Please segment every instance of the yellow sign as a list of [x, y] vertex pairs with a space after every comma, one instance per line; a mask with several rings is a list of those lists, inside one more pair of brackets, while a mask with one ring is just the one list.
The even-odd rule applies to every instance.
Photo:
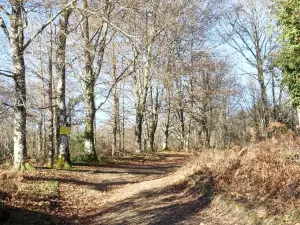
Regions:
[[65, 127], [60, 127], [60, 134], [63, 135], [70, 135], [70, 127], [67, 127], [63, 126]]

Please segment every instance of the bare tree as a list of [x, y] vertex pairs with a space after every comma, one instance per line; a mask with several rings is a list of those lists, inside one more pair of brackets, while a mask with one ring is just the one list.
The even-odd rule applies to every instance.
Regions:
[[[73, 3], [68, 3], [54, 16], [44, 24], [43, 24], [39, 30], [35, 33], [25, 42], [24, 37], [24, 30], [28, 24], [27, 15], [25, 9], [25, 2], [22, 0], [13, 0], [3, 4], [0, 8], [1, 15], [0, 16], [0, 25], [10, 44], [11, 53], [13, 61], [14, 71], [2, 73], [2, 75], [13, 78], [15, 85], [15, 92], [14, 115], [15, 116], [14, 123], [14, 168], [18, 170], [23, 170], [32, 169], [32, 166], [26, 162], [27, 153], [26, 144], [26, 91], [25, 66], [24, 53], [26, 49], [35, 38], [61, 13]], [[6, 16], [6, 21], [9, 21], [9, 29], [2, 15]]]
[[256, 72], [244, 71], [243, 72], [249, 75], [257, 80], [260, 88], [260, 95], [261, 101], [259, 105], [263, 128], [267, 126], [270, 120], [269, 103], [267, 94], [266, 73], [266, 64], [277, 46], [276, 43], [276, 32], [270, 32], [268, 17], [268, 6], [262, 1], [251, 0], [244, 4], [238, 3], [232, 4], [229, 9], [225, 11], [223, 18], [223, 22], [220, 22], [220, 26], [219, 32], [224, 41], [239, 53], [244, 58], [246, 62], [256, 70]]

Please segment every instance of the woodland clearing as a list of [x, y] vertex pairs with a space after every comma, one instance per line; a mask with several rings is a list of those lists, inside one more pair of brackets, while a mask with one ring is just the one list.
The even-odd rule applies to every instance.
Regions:
[[11, 215], [8, 224], [138, 224], [296, 224], [300, 219], [299, 206], [300, 200], [299, 179], [300, 169], [297, 154], [299, 150], [298, 139], [286, 134], [275, 141], [271, 139], [266, 141], [250, 145], [246, 147], [234, 146], [226, 150], [205, 150], [196, 154], [181, 152], [164, 152], [156, 154], [132, 157], [125, 157], [105, 164], [87, 165], [74, 165], [72, 169], [66, 170], [51, 170], [40, 167], [35, 171], [29, 171], [24, 173], [1, 170], [1, 195]]

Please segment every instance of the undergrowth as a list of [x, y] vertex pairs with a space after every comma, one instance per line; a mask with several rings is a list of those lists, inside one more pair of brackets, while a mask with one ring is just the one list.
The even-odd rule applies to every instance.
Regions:
[[300, 153], [299, 138], [292, 133], [287, 133], [276, 137], [276, 139], [269, 139], [263, 142], [250, 144], [245, 147], [236, 148], [236, 146], [225, 150], [203, 150], [194, 161], [195, 170], [211, 174], [215, 184], [215, 188], [220, 192], [228, 194], [238, 201], [243, 202], [250, 207], [255, 208], [266, 207], [268, 216], [275, 215], [283, 215], [293, 211], [296, 216], [300, 216], [294, 210], [300, 207], [300, 161], [299, 157]]

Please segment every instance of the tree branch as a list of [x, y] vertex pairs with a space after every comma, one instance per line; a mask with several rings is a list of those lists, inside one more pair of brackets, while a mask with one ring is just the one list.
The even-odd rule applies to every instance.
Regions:
[[85, 9], [81, 9], [82, 11], [86, 11], [95, 15], [97, 15], [101, 17], [101, 19], [102, 19], [109, 25], [114, 29], [124, 35], [135, 47], [138, 51], [141, 51], [139, 47], [139, 46], [134, 43], [133, 38], [136, 38], [136, 36], [131, 35], [126, 32], [117, 26], [113, 24], [110, 20], [100, 14], [100, 15], [96, 12], [89, 10]]
[[0, 17], [0, 26], [3, 30], [5, 35], [10, 42], [10, 35], [6, 25], [2, 17]]
[[13, 72], [5, 70], [0, 70], [0, 75], [3, 76], [11, 78], [15, 78], [14, 77], [15, 74]]
[[4, 13], [5, 15], [10, 16], [10, 14], [1, 4], [0, 7], [0, 11]]
[[[106, 97], [105, 96], [105, 100], [102, 102], [100, 104], [96, 109], [97, 112], [107, 101], [112, 91], [115, 86], [120, 80], [124, 79], [129, 76], [135, 72], [135, 69], [134, 69], [124, 77], [123, 77], [124, 75], [133, 64], [133, 63], [131, 64], [126, 68], [125, 69], [117, 78], [115, 83], [111, 86]], [[138, 54], [137, 54], [134, 60], [135, 62], [135, 60], [138, 56]]]
[[41, 27], [36, 33], [32, 35], [32, 36], [26, 43], [23, 48], [24, 51], [29, 45], [43, 30], [51, 23], [62, 13], [68, 8], [76, 2], [76, 0], [74, 0], [69, 3], [63, 8], [55, 15], [51, 18], [43, 25]]

